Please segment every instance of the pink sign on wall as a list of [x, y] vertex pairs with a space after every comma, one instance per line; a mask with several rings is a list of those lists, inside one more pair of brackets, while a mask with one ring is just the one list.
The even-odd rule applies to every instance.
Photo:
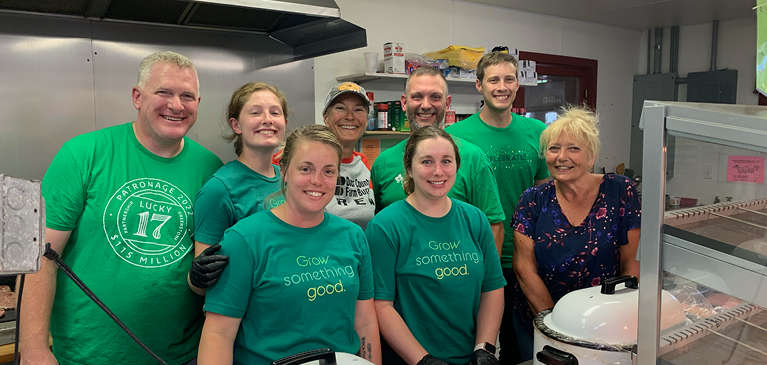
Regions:
[[761, 156], [728, 156], [727, 173], [727, 182], [743, 182], [764, 184], [765, 175], [764, 171], [765, 163], [765, 157]]

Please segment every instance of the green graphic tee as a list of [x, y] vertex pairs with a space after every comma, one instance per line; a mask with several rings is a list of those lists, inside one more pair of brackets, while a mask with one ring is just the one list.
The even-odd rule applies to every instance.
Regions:
[[[490, 223], [502, 222], [505, 218], [499, 197], [495, 176], [492, 170], [492, 166], [482, 151], [476, 146], [459, 138], [453, 138], [459, 149], [461, 160], [461, 165], [457, 172], [454, 187], [447, 193], [450, 197], [470, 204], [480, 209], [485, 215]], [[403, 161], [405, 148], [408, 138], [381, 153], [376, 159], [371, 170], [371, 175], [377, 211], [381, 210], [394, 202], [405, 199], [406, 195], [403, 188], [404, 178], [406, 174]]]
[[445, 129], [452, 135], [457, 136], [474, 144], [484, 151], [491, 163], [494, 170], [501, 202], [505, 216], [504, 225], [505, 233], [501, 261], [503, 268], [511, 268], [513, 251], [513, 230], [509, 225], [522, 193], [528, 188], [533, 186], [535, 181], [546, 179], [549, 175], [545, 160], [540, 153], [540, 135], [546, 126], [542, 121], [512, 114], [512, 121], [509, 126], [500, 129], [482, 122], [479, 112], [468, 118]]
[[217, 243], [222, 239], [225, 230], [231, 227], [240, 220], [256, 212], [273, 208], [285, 201], [280, 194], [279, 202], [270, 199], [268, 208], [264, 206], [264, 199], [271, 194], [279, 190], [281, 181], [279, 166], [273, 165], [275, 176], [271, 178], [266, 177], [254, 171], [238, 160], [232, 160], [215, 172], [199, 191], [196, 196], [194, 209], [195, 227], [195, 240], [210, 245]]
[[369, 248], [363, 232], [359, 226], [347, 220], [325, 213], [322, 223], [312, 228], [298, 228], [283, 222], [270, 211], [262, 211], [240, 221], [225, 233], [220, 253], [231, 258], [217, 285], [207, 290], [204, 310], [235, 318], [242, 318], [241, 326], [236, 338], [235, 360], [240, 364], [265, 365], [286, 356], [313, 349], [326, 348], [341, 352], [356, 353], [361, 345], [354, 326], [356, 300], [370, 300], [373, 296], [372, 268]]
[[[46, 201], [46, 226], [50, 229], [73, 232], [62, 254], [63, 259], [94, 293], [151, 349], [169, 364], [183, 364], [196, 356], [202, 322], [202, 299], [188, 288], [186, 279], [194, 252], [191, 237], [193, 230], [193, 198], [208, 177], [222, 165], [220, 159], [189, 138], [185, 138], [183, 150], [174, 158], [165, 158], [152, 154], [137, 141], [130, 122], [79, 136], [64, 144], [53, 160], [43, 179], [43, 196]], [[155, 362], [65, 275], [59, 272], [51, 320], [54, 353], [60, 364], [149, 364]]]
[[452, 207], [448, 214], [439, 218], [428, 217], [420, 213], [404, 200], [395, 202], [375, 216], [367, 227], [366, 232], [373, 260], [376, 300], [394, 301], [394, 307], [401, 316], [414, 336], [430, 355], [454, 364], [466, 364], [474, 350], [477, 328], [476, 323], [481, 293], [502, 288], [505, 284], [490, 225], [481, 211], [475, 207], [452, 198]]

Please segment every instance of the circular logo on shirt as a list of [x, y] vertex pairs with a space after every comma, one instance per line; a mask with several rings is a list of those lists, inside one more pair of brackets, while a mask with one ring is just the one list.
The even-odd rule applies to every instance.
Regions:
[[149, 178], [142, 178], [127, 182], [111, 196], [104, 209], [103, 224], [106, 236], [115, 253], [124, 260], [136, 266], [151, 268], [166, 266], [176, 262], [185, 256], [192, 247], [191, 241], [186, 237], [192, 235], [188, 226], [188, 221], [192, 216], [192, 202], [186, 194], [175, 186], [162, 180]]

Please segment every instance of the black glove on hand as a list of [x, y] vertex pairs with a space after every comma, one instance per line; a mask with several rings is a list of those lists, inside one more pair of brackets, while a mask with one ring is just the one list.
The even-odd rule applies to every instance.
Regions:
[[189, 276], [191, 284], [198, 288], [205, 289], [211, 287], [216, 284], [225, 267], [227, 266], [229, 260], [229, 256], [223, 255], [214, 255], [221, 248], [220, 244], [216, 244], [207, 248], [197, 257], [193, 259], [192, 266]]
[[444, 361], [427, 354], [416, 364], [419, 365], [450, 365], [450, 364]]
[[483, 349], [477, 349], [472, 355], [469, 362], [469, 365], [500, 365], [499, 361], [494, 355]]

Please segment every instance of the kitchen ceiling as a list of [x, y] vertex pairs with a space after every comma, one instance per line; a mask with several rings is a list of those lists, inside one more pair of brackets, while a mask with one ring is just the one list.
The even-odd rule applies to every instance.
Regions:
[[642, 31], [650, 28], [691, 25], [709, 23], [715, 20], [724, 20], [751, 17], [755, 17], [755, 11], [751, 9], [756, 5], [756, 0], [464, 0], [469, 2], [496, 6], [523, 11], [591, 22]]
[[59, 16], [72, 16], [98, 20], [131, 22], [245, 32], [267, 37], [269, 41], [287, 45], [293, 49], [293, 57], [285, 60], [286, 62], [310, 58], [367, 46], [366, 30], [340, 18], [340, 10], [334, 0], [115, 0], [0, 0], [0, 12], [28, 12]]

